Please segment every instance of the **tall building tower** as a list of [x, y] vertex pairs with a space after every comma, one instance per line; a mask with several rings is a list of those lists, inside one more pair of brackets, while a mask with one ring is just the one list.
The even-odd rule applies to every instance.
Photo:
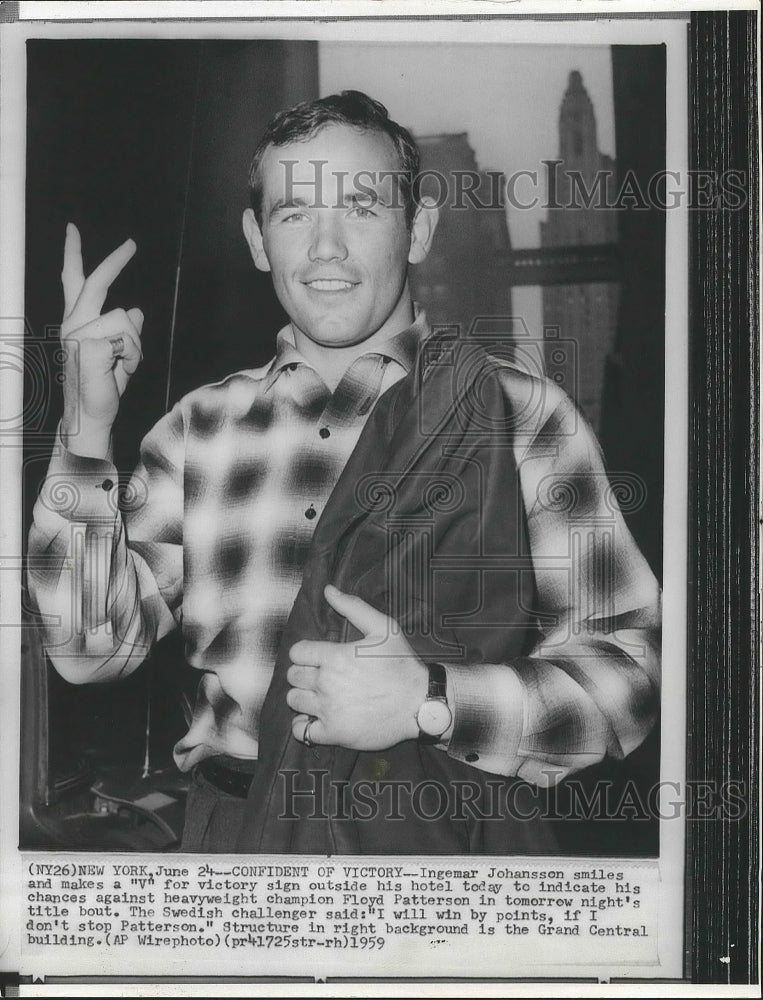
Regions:
[[[541, 247], [602, 244], [618, 242], [616, 211], [605, 207], [607, 190], [614, 190], [615, 161], [598, 150], [594, 107], [579, 71], [571, 71], [560, 109], [558, 161], [549, 190], [549, 205], [547, 220], [540, 225]], [[617, 284], [597, 282], [577, 285], [548, 285], [543, 288], [544, 326], [558, 329], [558, 338], [574, 341], [575, 351], [565, 351], [570, 370], [564, 372], [565, 387], [576, 400], [595, 430], [599, 429], [606, 358], [613, 349], [616, 335], [619, 288]], [[547, 355], [556, 349], [552, 340], [546, 344]]]
[[497, 269], [484, 264], [494, 262], [494, 254], [510, 251], [510, 242], [504, 202], [505, 178], [497, 171], [489, 173], [480, 170], [466, 133], [446, 133], [415, 137], [421, 153], [422, 194], [434, 197], [440, 204], [440, 216], [431, 251], [425, 260], [411, 269], [411, 287], [414, 298], [426, 307], [428, 320], [435, 325], [460, 326], [466, 332], [476, 318], [487, 316], [508, 317], [511, 313], [511, 291]]

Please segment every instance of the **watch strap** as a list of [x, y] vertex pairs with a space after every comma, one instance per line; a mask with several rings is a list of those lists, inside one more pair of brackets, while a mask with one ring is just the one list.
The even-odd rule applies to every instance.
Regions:
[[447, 676], [445, 668], [441, 663], [435, 662], [431, 662], [427, 664], [429, 673], [427, 700], [447, 700]]

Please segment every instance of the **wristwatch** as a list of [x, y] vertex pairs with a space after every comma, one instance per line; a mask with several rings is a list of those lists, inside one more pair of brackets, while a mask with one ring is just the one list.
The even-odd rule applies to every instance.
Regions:
[[444, 666], [439, 663], [428, 663], [429, 679], [427, 697], [416, 712], [416, 720], [419, 727], [419, 739], [423, 742], [437, 742], [452, 724], [453, 718], [452, 713], [448, 705], [446, 690], [447, 676]]

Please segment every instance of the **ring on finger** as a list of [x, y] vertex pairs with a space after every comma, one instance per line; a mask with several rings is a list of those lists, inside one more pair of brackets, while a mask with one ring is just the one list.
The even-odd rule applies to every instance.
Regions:
[[303, 733], [302, 741], [305, 746], [312, 749], [316, 745], [310, 737], [310, 729], [312, 725], [318, 719], [312, 715], [307, 721], [304, 728]]
[[123, 354], [124, 348], [124, 338], [120, 336], [109, 338], [112, 349], [113, 356], [116, 358]]

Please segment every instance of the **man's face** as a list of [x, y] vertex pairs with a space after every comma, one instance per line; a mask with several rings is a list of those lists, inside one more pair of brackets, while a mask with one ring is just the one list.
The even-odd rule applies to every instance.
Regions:
[[394, 173], [401, 169], [394, 143], [383, 133], [363, 132], [344, 125], [329, 125], [320, 130], [313, 138], [267, 149], [261, 164], [262, 200], [261, 250], [256, 244], [261, 233], [247, 234], [257, 267], [271, 271], [276, 293], [297, 332], [323, 347], [342, 347], [393, 334], [409, 325], [413, 318], [406, 276], [412, 243]]

